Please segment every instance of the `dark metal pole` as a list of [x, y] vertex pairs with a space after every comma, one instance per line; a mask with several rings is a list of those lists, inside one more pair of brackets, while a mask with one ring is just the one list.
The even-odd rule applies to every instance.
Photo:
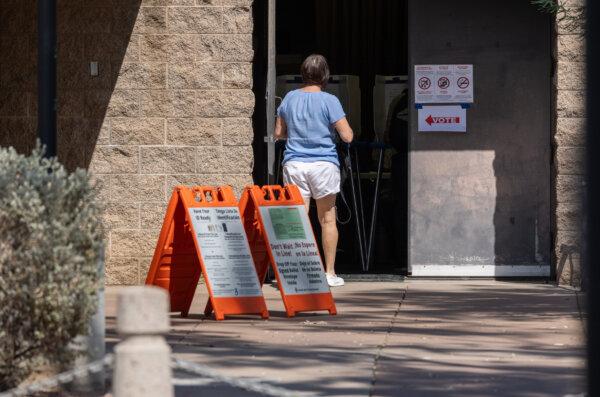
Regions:
[[56, 64], [56, 0], [38, 0], [38, 133], [40, 141], [46, 148], [45, 157], [55, 157], [57, 150], [56, 140]]
[[276, 184], [275, 177], [276, 146], [273, 140], [273, 133], [275, 128], [276, 116], [276, 104], [275, 100], [276, 88], [276, 0], [268, 0], [268, 14], [267, 19], [268, 27], [267, 38], [268, 42], [267, 55], [267, 90], [266, 95], [267, 129], [266, 133], [267, 141], [267, 184]]
[[380, 151], [378, 161], [377, 171], [376, 178], [375, 190], [373, 198], [371, 224], [370, 222], [369, 236], [367, 244], [366, 265], [366, 272], [370, 269], [371, 264], [373, 261], [373, 243], [377, 222], [377, 216], [379, 200], [380, 182], [382, 174], [384, 155], [385, 148], [383, 146], [379, 149]]
[[351, 157], [351, 149], [350, 144], [346, 144], [347, 150], [347, 155], [345, 159], [346, 163], [345, 166], [347, 167], [349, 174], [348, 176], [350, 180], [351, 190], [353, 202], [353, 208], [355, 217], [357, 240], [359, 248], [360, 263], [363, 270], [365, 269], [365, 263], [364, 240], [363, 233], [361, 229], [360, 218], [360, 211], [359, 213], [357, 194], [354, 179]]
[[587, 178], [585, 204], [586, 223], [584, 238], [584, 281], [587, 292], [588, 330], [588, 396], [600, 396], [600, 390], [600, 252], [597, 247], [600, 240], [600, 155], [600, 111], [600, 77], [597, 73], [600, 69], [600, 5], [598, 1], [588, 1], [586, 5], [587, 29], [586, 41], [587, 53], [587, 124], [586, 145], [587, 149], [586, 174]]
[[363, 250], [365, 256], [363, 258], [363, 271], [367, 271], [366, 258], [367, 244], [364, 210], [363, 197], [361, 180], [361, 176], [359, 156], [358, 149], [354, 147], [355, 160], [357, 180], [358, 194], [358, 201], [359, 211], [356, 222], [360, 224], [360, 229], [362, 234]]

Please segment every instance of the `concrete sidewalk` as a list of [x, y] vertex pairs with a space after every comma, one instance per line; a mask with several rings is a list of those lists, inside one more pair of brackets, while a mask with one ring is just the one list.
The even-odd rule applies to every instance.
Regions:
[[[584, 342], [578, 298], [574, 292], [545, 284], [485, 281], [427, 281], [411, 280], [404, 282], [359, 282], [333, 290], [339, 314], [331, 317], [324, 313], [300, 315], [294, 318], [286, 318], [279, 292], [269, 285], [263, 288], [272, 317], [265, 322], [254, 316], [236, 317], [218, 323], [201, 315], [207, 298], [203, 286], [199, 286], [189, 318], [172, 317], [172, 331], [167, 338], [177, 358], [206, 364], [230, 376], [259, 378], [292, 390], [315, 392], [325, 396], [555, 396], [576, 395], [584, 392]], [[212, 384], [202, 387], [177, 387], [177, 396], [257, 396], [222, 385]], [[107, 288], [108, 343], [111, 348], [118, 340], [114, 332], [116, 294], [121, 287]]]

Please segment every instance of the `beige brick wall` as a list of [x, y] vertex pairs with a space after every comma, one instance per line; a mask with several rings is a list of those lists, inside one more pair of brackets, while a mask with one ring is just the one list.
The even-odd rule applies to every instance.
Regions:
[[105, 138], [98, 142], [91, 159], [90, 169], [104, 185], [107, 192], [106, 224], [110, 227], [106, 268], [106, 284], [133, 284], [143, 282], [150, 262], [168, 198], [175, 185], [232, 184], [238, 189], [251, 182], [253, 134], [251, 120], [255, 100], [252, 90], [252, 31], [251, 0], [155, 0], [143, 2], [135, 19], [126, 57], [120, 65], [110, 64], [115, 76], [115, 89], [108, 104], [109, 111], [104, 119]]
[[[154, 248], [168, 198], [174, 185], [232, 184], [238, 191], [252, 180], [252, 117], [255, 100], [252, 90], [253, 30], [251, 0], [58, 0], [58, 46], [59, 158], [71, 169], [78, 167], [88, 167], [102, 186], [102, 200], [106, 206], [107, 242], [106, 283], [111, 284], [134, 284], [143, 282]], [[22, 152], [29, 152], [35, 143], [37, 86], [36, 81], [36, 0], [1, 0], [0, 5], [0, 146], [15, 146]], [[100, 76], [90, 77], [89, 64], [92, 60], [99, 63]]]
[[[583, 23], [572, 25], [568, 20], [556, 23], [556, 73], [555, 77], [556, 93], [556, 130], [554, 138], [555, 152], [555, 184], [555, 260], [557, 268], [557, 276], [560, 282], [565, 284], [580, 285], [581, 279], [581, 269], [580, 262], [581, 254], [582, 206], [584, 183], [585, 121], [585, 43], [582, 33]], [[584, 0], [570, 0], [565, 3], [573, 12], [578, 13], [584, 5]]]

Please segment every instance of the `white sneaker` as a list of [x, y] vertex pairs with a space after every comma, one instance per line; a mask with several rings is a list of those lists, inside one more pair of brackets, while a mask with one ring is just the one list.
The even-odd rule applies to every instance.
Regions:
[[340, 277], [336, 275], [334, 275], [326, 274], [327, 281], [329, 286], [332, 287], [337, 287], [345, 285], [345, 284], [344, 280]]

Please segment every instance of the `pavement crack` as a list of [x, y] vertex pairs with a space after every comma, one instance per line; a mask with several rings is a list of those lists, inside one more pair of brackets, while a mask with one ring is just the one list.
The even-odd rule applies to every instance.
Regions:
[[369, 397], [373, 397], [374, 395], [377, 378], [377, 373], [379, 361], [383, 356], [383, 350], [387, 347], [390, 336], [392, 332], [401, 309], [402, 304], [405, 299], [408, 289], [407, 285], [402, 292], [400, 299], [398, 303], [395, 311], [390, 322], [382, 343], [378, 345], [376, 353], [373, 361], [372, 370], [371, 382], [369, 390]]
[[194, 332], [195, 332], [197, 328], [199, 328], [202, 323], [202, 321], [196, 323], [190, 328], [184, 331], [182, 334], [174, 343], [181, 344]]

